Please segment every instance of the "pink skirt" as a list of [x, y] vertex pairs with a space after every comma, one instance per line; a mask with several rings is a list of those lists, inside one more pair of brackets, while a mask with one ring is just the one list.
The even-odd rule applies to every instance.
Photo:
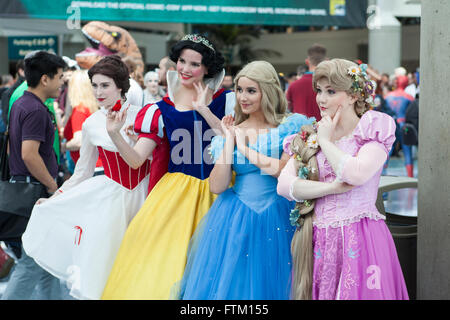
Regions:
[[313, 300], [377, 300], [381, 299], [392, 300], [408, 300], [408, 293], [392, 236], [384, 220], [372, 220], [368, 218], [364, 218], [357, 222], [337, 228], [320, 228], [314, 227], [313, 232], [314, 261], [313, 278]]

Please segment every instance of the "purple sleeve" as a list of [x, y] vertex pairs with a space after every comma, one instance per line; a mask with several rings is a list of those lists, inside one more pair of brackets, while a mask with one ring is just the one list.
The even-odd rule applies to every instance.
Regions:
[[338, 172], [337, 176], [342, 181], [352, 185], [362, 185], [372, 178], [384, 164], [387, 158], [387, 155], [379, 143], [373, 142], [372, 143], [368, 143], [363, 146], [355, 157], [347, 157], [343, 159], [342, 172]]
[[395, 141], [395, 133], [396, 125], [394, 119], [387, 114], [375, 111], [367, 111], [362, 117], [359, 122], [355, 131], [355, 137], [357, 144], [361, 147], [365, 144], [370, 142], [371, 143], [375, 142], [379, 144], [382, 149], [388, 154], [392, 146]]
[[22, 141], [27, 140], [33, 140], [43, 142], [46, 140], [46, 128], [48, 128], [44, 125], [48, 120], [48, 113], [37, 110], [26, 114], [23, 120], [22, 125]]
[[395, 140], [395, 120], [386, 114], [374, 111], [367, 111], [362, 117], [355, 130], [355, 139], [359, 147], [358, 155], [354, 156], [347, 155], [341, 161], [337, 174], [338, 179], [353, 185], [361, 185], [368, 181], [383, 165], [387, 158], [390, 150]]

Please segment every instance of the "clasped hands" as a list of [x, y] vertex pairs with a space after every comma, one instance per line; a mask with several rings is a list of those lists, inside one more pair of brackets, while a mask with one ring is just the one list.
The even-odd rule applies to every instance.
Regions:
[[232, 115], [227, 115], [222, 118], [221, 123], [221, 127], [226, 139], [229, 140], [233, 140], [236, 144], [237, 149], [243, 154], [245, 154], [245, 149], [247, 146], [248, 138], [246, 135], [244, 130], [235, 126], [235, 124], [234, 119]]

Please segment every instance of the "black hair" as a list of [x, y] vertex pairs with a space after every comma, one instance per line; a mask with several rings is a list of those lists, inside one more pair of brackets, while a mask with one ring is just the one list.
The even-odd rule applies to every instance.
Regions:
[[[204, 77], [207, 78], [213, 78], [217, 74], [223, 70], [224, 65], [225, 61], [222, 55], [212, 43], [208, 40], [211, 45], [213, 46], [214, 50], [213, 50], [201, 43], [197, 43], [189, 40], [183, 40], [176, 43], [171, 49], [169, 57], [173, 62], [177, 63], [178, 59], [181, 54], [182, 50], [186, 49], [190, 49], [196, 51], [202, 55], [202, 63], [206, 68], [208, 72]], [[203, 38], [207, 39], [206, 37], [202, 36]]]
[[38, 51], [31, 54], [25, 58], [24, 63], [25, 66], [24, 71], [26, 80], [29, 87], [34, 88], [38, 86], [43, 75], [46, 75], [52, 79], [58, 72], [59, 67], [63, 69], [67, 66], [64, 60], [60, 57], [54, 54], [49, 53], [45, 51]]
[[121, 94], [123, 98], [128, 91], [130, 87], [130, 81], [129, 70], [127, 66], [118, 55], [111, 55], [103, 58], [91, 67], [88, 71], [88, 76], [92, 82], [92, 77], [96, 74], [101, 74], [110, 78], [112, 78], [118, 89], [122, 89]]
[[25, 70], [24, 69], [25, 64], [24, 66], [24, 60], [20, 59], [22, 60], [19, 60], [16, 64], [16, 71], [17, 73], [19, 69]]

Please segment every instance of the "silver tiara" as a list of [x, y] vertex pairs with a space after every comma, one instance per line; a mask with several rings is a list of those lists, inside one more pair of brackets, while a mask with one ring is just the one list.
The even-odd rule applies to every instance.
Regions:
[[210, 42], [205, 38], [199, 35], [191, 34], [187, 34], [189, 35], [185, 35], [181, 40], [182, 41], [188, 40], [197, 43], [201, 43], [209, 48], [213, 51], [215, 52], [215, 50]]

